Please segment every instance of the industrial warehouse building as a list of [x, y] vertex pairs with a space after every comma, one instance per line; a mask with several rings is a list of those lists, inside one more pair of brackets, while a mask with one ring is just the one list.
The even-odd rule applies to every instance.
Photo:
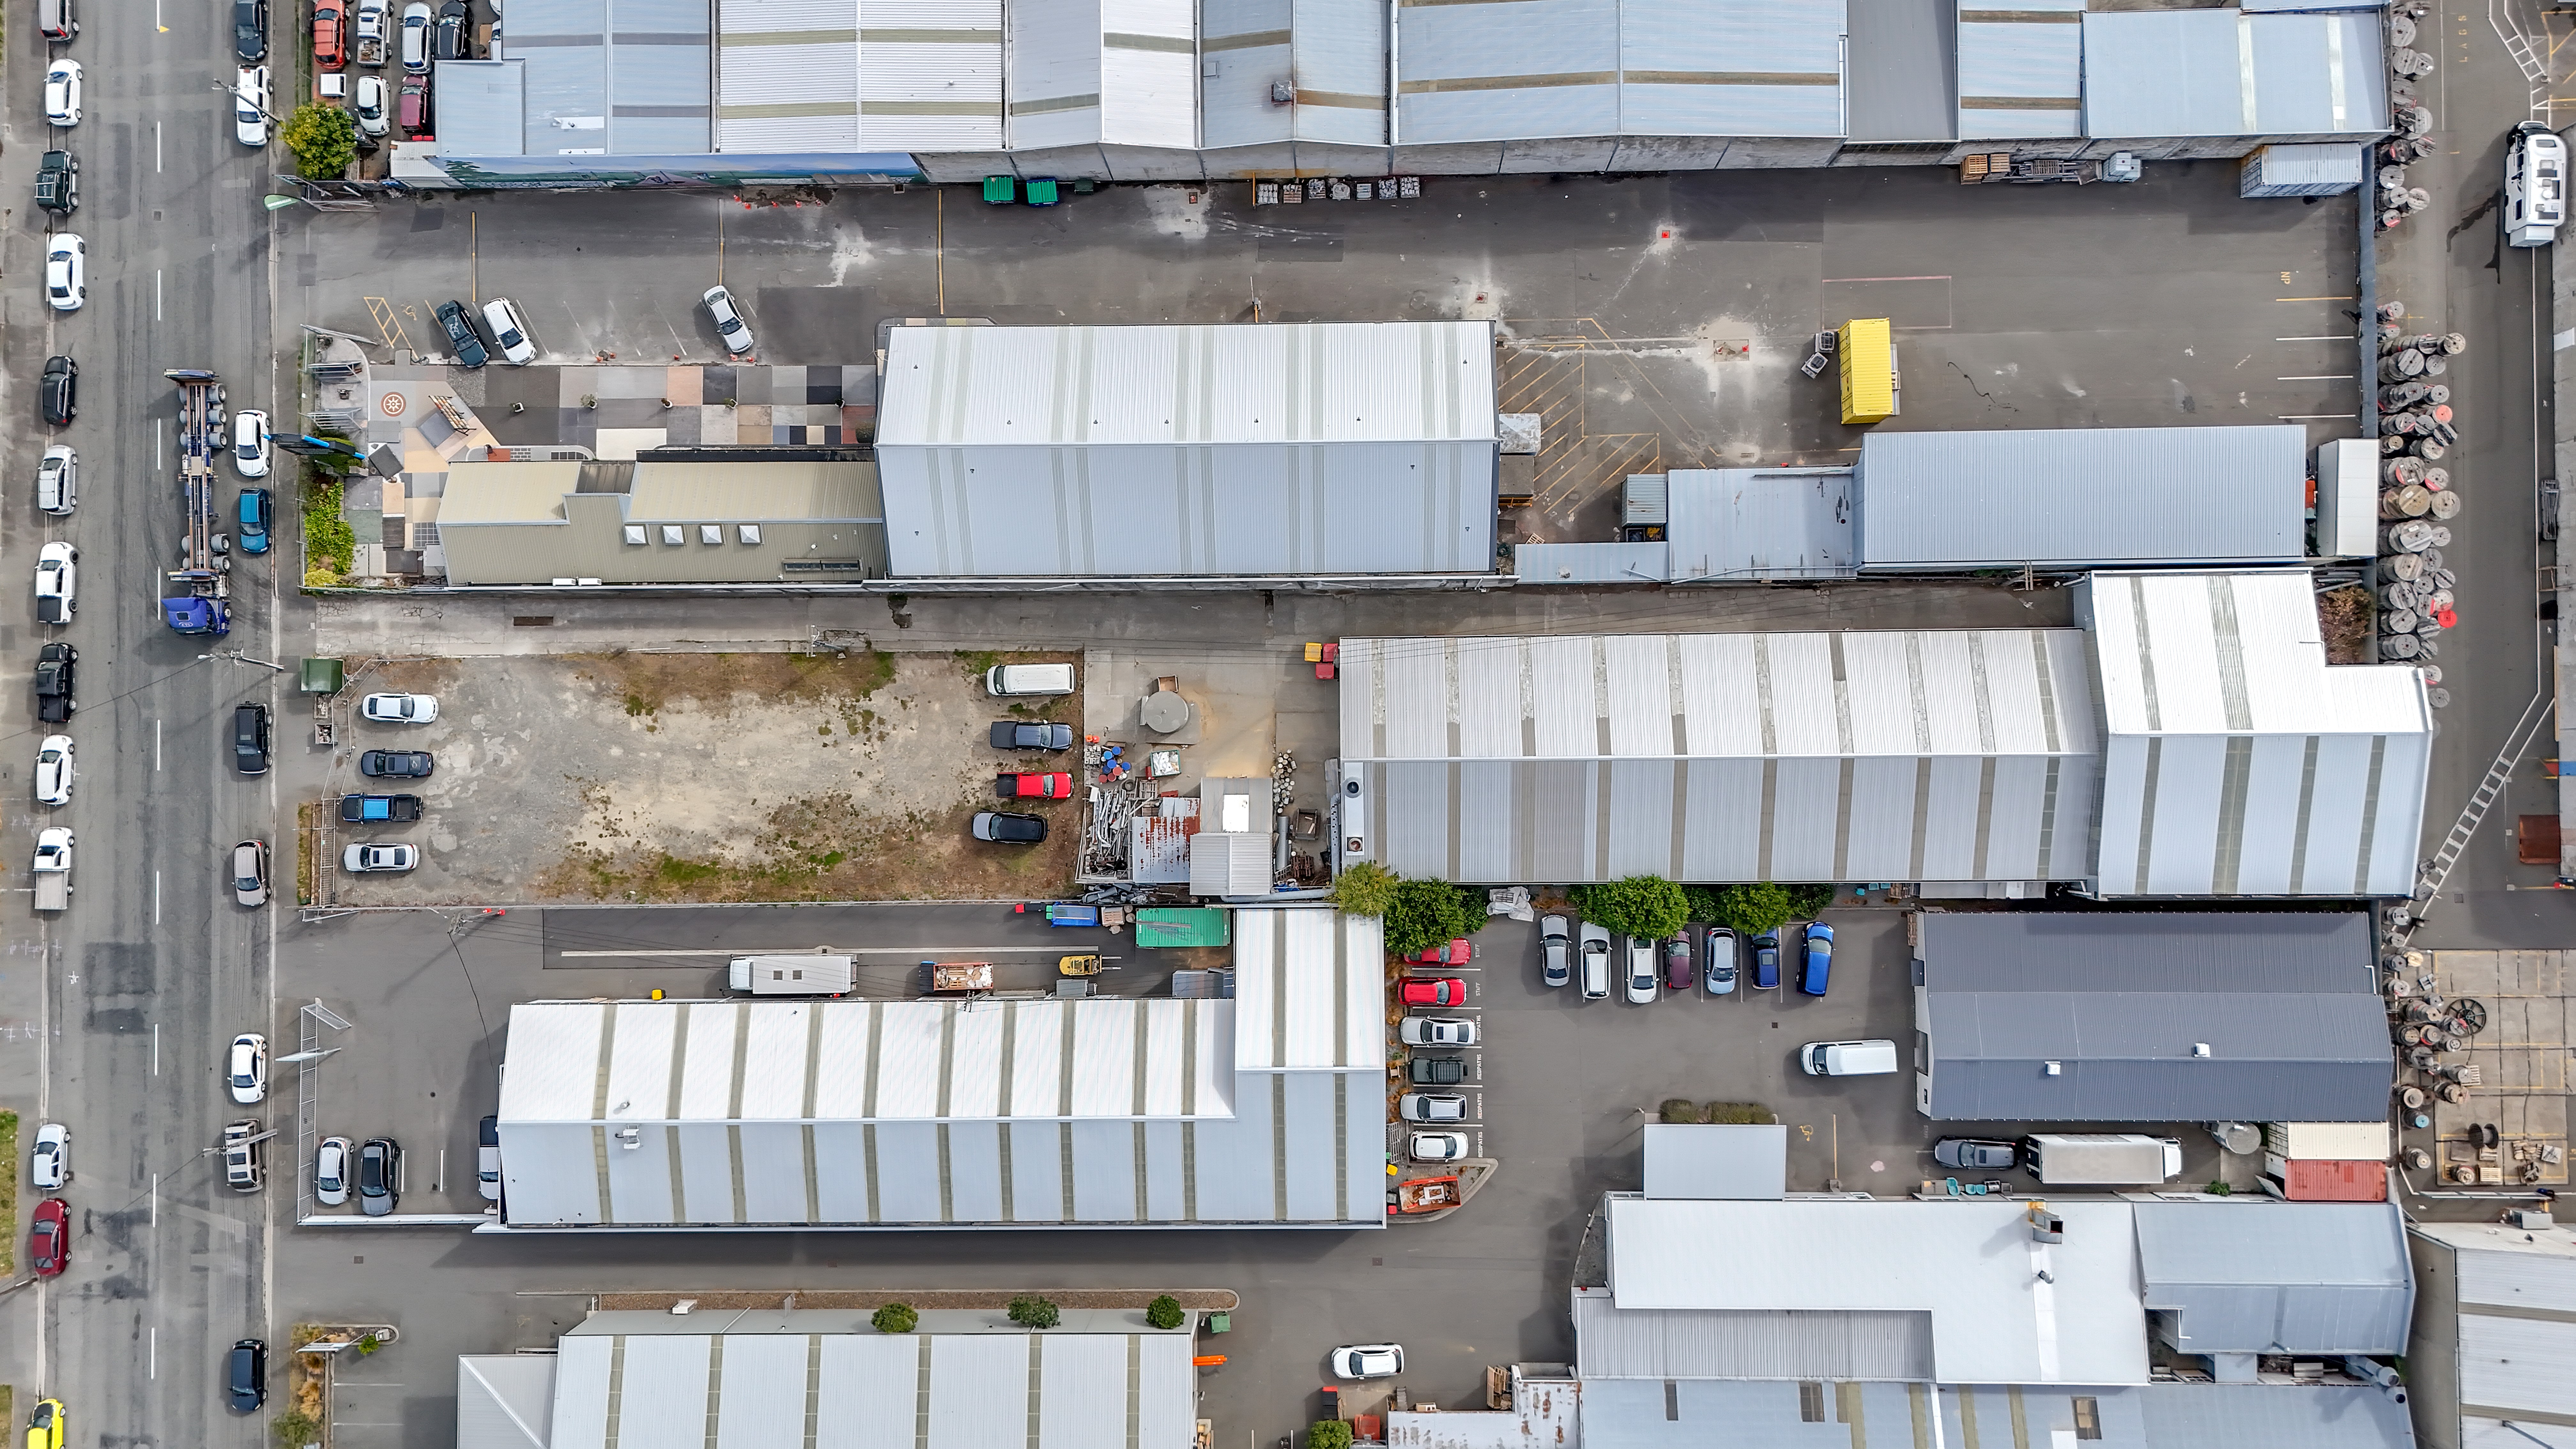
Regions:
[[2512, 1449], [2537, 1442], [2560, 1449], [2576, 1441], [2576, 1337], [2576, 1228], [2548, 1221], [2545, 1212], [2530, 1212], [2524, 1222], [2409, 1224], [2407, 1240], [2422, 1298], [2405, 1360], [2416, 1432], [2425, 1449]]
[[2082, 586], [2078, 629], [1343, 639], [1339, 654], [1341, 745], [1340, 860], [1373, 860], [1401, 873], [1478, 883], [1605, 881], [1640, 872], [1685, 881], [1916, 881], [1933, 894], [2029, 895], [2059, 880], [2109, 895], [2395, 896], [2411, 892], [2428, 757], [2430, 713], [2420, 672], [2405, 666], [2327, 666], [2307, 572], [2280, 570], [2206, 574], [2096, 574]]
[[1481, 321], [1178, 326], [900, 327], [891, 330], [875, 435], [893, 573], [897, 578], [1312, 577], [1493, 572], [1498, 451], [1492, 325]]
[[452, 586], [544, 584], [574, 580], [603, 584], [848, 583], [885, 575], [885, 538], [874, 465], [863, 462], [788, 460], [748, 462], [461, 462], [449, 464], [434, 520]]
[[1933, 912], [1915, 920], [1915, 1102], [1934, 1120], [2004, 1122], [2384, 1121], [2394, 1068], [2369, 916], [2359, 913]]
[[499, 1114], [507, 1229], [730, 1227], [1382, 1226], [1385, 1099], [1384, 957], [1380, 922], [1319, 907], [1245, 909], [1234, 914], [1235, 998], [536, 1002], [513, 1007]]
[[396, 143], [395, 176], [410, 185], [543, 183], [550, 180], [977, 180], [992, 175], [1170, 182], [1240, 176], [1543, 173], [1952, 162], [1968, 152], [2012, 149], [2060, 156], [2235, 157], [2272, 143], [2365, 143], [2386, 131], [2388, 104], [2377, 10], [2340, 0], [2300, 0], [2300, 14], [2262, 0], [2227, 9], [2086, 13], [2081, 0], [2039, 0], [2011, 11], [1977, 10], [1950, 0], [1791, 0], [1710, 6], [1683, 0], [1495, 0], [1394, 6], [1361, 0], [821, 0], [786, 7], [764, 0], [514, 0], [488, 60], [438, 62], [439, 137]]

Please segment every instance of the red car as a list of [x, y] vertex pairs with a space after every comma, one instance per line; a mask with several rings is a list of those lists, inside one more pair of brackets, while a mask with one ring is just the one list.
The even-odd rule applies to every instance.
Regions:
[[1407, 964], [1452, 966], [1465, 964], [1471, 959], [1472, 947], [1466, 938], [1456, 938], [1442, 946], [1435, 946], [1402, 958]]
[[66, 1267], [68, 1251], [68, 1208], [61, 1198], [45, 1198], [35, 1207], [29, 1241], [29, 1259], [34, 1273], [41, 1278], [60, 1275]]
[[314, 56], [317, 67], [327, 71], [338, 71], [346, 66], [345, 12], [340, 0], [318, 0], [315, 7], [312, 34]]
[[1401, 987], [1401, 998], [1405, 1005], [1443, 1007], [1462, 1005], [1466, 997], [1466, 987], [1462, 978], [1424, 978], [1404, 980]]
[[996, 794], [1002, 798], [1068, 799], [1073, 794], [1073, 779], [1069, 772], [1002, 774], [996, 778]]

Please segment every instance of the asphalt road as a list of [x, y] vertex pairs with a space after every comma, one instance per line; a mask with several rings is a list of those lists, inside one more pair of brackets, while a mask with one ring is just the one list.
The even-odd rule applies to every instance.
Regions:
[[[0, 1308], [18, 1403], [57, 1395], [84, 1442], [260, 1446], [265, 1425], [227, 1413], [220, 1394], [221, 1353], [237, 1337], [268, 1334], [269, 1230], [261, 1199], [226, 1191], [205, 1151], [234, 1113], [218, 1078], [230, 1035], [268, 1026], [272, 914], [238, 910], [218, 887], [230, 843], [265, 831], [277, 805], [271, 784], [232, 775], [227, 730], [234, 701], [273, 693], [269, 670], [195, 658], [208, 644], [171, 634], [158, 619], [159, 574], [182, 531], [169, 444], [176, 396], [160, 371], [180, 365], [220, 370], [236, 407], [270, 405], [267, 159], [237, 144], [212, 81], [233, 79], [228, 7], [172, 1], [84, 7], [85, 32], [62, 48], [86, 67], [85, 119], [50, 137], [41, 115], [41, 74], [49, 58], [28, 6], [12, 6], [7, 115], [14, 135], [0, 173], [11, 206], [6, 240], [10, 507], [0, 525], [0, 553], [23, 581], [43, 540], [67, 539], [81, 548], [81, 610], [67, 629], [38, 628], [23, 583], [0, 604], [0, 633], [18, 706], [0, 774], [22, 790], [39, 734], [27, 677], [37, 645], [59, 635], [81, 649], [75, 737], [81, 773], [72, 804], [49, 812], [18, 795], [6, 854], [18, 889], [35, 828], [59, 821], [78, 832], [72, 907], [57, 919], [36, 918], [13, 890], [8, 956], [33, 968], [0, 977], [1, 1012], [31, 1024], [5, 1070], [26, 1131], [50, 1115], [74, 1134], [70, 1270]], [[48, 138], [82, 157], [82, 207], [58, 224], [88, 239], [88, 303], [77, 313], [51, 314], [39, 290], [46, 215], [31, 204], [32, 173]], [[80, 449], [84, 498], [74, 518], [36, 513], [29, 485], [41, 448], [57, 439]], [[275, 657], [268, 569], [250, 560], [238, 573], [232, 645]], [[39, 428], [35, 378], [55, 351], [80, 361], [80, 416], [66, 429]]]

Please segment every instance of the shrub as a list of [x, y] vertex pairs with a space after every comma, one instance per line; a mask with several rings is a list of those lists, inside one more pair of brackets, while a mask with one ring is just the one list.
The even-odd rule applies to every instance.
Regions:
[[1385, 916], [1394, 903], [1399, 881], [1393, 872], [1373, 861], [1361, 861], [1348, 866], [1335, 878], [1331, 890], [1333, 902], [1342, 913], [1355, 916]]
[[299, 175], [311, 180], [339, 180], [356, 157], [358, 135], [355, 119], [349, 110], [308, 101], [289, 115], [279, 133], [295, 157]]
[[882, 1305], [872, 1314], [871, 1323], [879, 1332], [889, 1334], [905, 1334], [913, 1332], [918, 1322], [918, 1314], [911, 1306], [899, 1302]]
[[1835, 901], [1838, 887], [1830, 884], [1798, 884], [1785, 887], [1792, 918], [1813, 918]]
[[356, 540], [354, 530], [341, 514], [342, 490], [340, 482], [320, 470], [308, 470], [304, 477], [300, 511], [308, 565], [307, 586], [318, 586], [313, 575], [327, 572], [332, 576], [322, 583], [336, 583], [338, 575], [347, 573], [353, 565]]
[[1307, 1437], [1307, 1449], [1351, 1449], [1353, 1442], [1351, 1426], [1346, 1422], [1338, 1420], [1321, 1420], [1311, 1424]]
[[1773, 1123], [1777, 1120], [1776, 1114], [1761, 1104], [1733, 1102], [1709, 1102], [1705, 1107], [1701, 1120], [1714, 1124], [1744, 1125]]
[[277, 1415], [272, 1422], [272, 1432], [281, 1449], [298, 1449], [320, 1442], [320, 1426], [313, 1416], [297, 1409], [290, 1409]]
[[1682, 888], [1687, 906], [1689, 921], [1705, 923], [1719, 923], [1724, 920], [1720, 904], [1720, 888], [1712, 886], [1686, 883]]
[[1706, 1118], [1697, 1103], [1688, 1099], [1675, 1098], [1663, 1100], [1658, 1109], [1659, 1120], [1665, 1124], [1695, 1124], [1704, 1122]]
[[1146, 1319], [1150, 1326], [1160, 1330], [1168, 1330], [1180, 1327], [1186, 1319], [1185, 1309], [1171, 1295], [1161, 1295], [1152, 1300], [1146, 1310]]
[[1009, 1303], [1008, 1318], [1014, 1323], [1030, 1329], [1042, 1330], [1054, 1327], [1060, 1322], [1060, 1308], [1049, 1299], [1033, 1295], [1015, 1296]]
[[1447, 882], [1428, 879], [1404, 879], [1397, 882], [1391, 904], [1385, 913], [1385, 948], [1398, 956], [1411, 955], [1479, 930], [1486, 919], [1482, 900], [1473, 892]]
[[1688, 906], [1682, 888], [1658, 876], [1631, 876], [1609, 883], [1571, 887], [1568, 895], [1583, 918], [1616, 933], [1650, 939], [1668, 936], [1680, 929], [1688, 920]]
[[1789, 892], [1778, 884], [1759, 882], [1727, 885], [1718, 892], [1717, 924], [1724, 924], [1747, 938], [1775, 930], [1792, 916], [1793, 908]]

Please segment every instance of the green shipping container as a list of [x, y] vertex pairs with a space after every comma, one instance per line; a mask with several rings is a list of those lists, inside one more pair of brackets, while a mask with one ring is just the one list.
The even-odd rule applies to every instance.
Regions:
[[1158, 948], [1224, 947], [1230, 941], [1230, 924], [1227, 911], [1208, 908], [1143, 908], [1136, 912], [1137, 942], [1140, 946]]

